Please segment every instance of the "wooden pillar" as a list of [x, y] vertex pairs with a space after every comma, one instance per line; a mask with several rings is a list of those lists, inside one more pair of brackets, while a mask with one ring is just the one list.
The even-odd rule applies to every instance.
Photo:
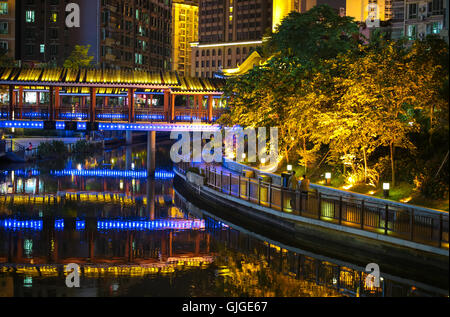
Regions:
[[90, 122], [94, 122], [95, 120], [95, 116], [96, 98], [96, 88], [92, 87], [90, 89], [90, 95], [89, 114], [89, 120]]
[[134, 122], [134, 112], [135, 104], [134, 89], [130, 88], [129, 90], [128, 88], [128, 121], [129, 123]]
[[166, 117], [166, 121], [169, 121], [170, 117], [169, 116], [169, 111], [170, 95], [170, 91], [168, 90], [164, 90], [164, 112]]
[[195, 256], [199, 256], [200, 252], [200, 236], [199, 232], [195, 232]]
[[13, 85], [9, 85], [9, 112], [8, 117], [11, 121], [13, 119], [14, 103], [15, 95], [14, 91], [14, 87]]
[[176, 95], [174, 94], [171, 95], [170, 112], [170, 118], [171, 122], [174, 122], [175, 118], [175, 99]]
[[148, 176], [154, 176], [156, 167], [156, 131], [148, 131], [147, 134], [147, 168]]
[[58, 114], [60, 109], [60, 88], [58, 87], [53, 88], [55, 89], [55, 114]]
[[21, 85], [19, 88], [19, 103], [18, 101], [19, 112], [18, 116], [21, 120], [23, 117], [23, 103], [24, 93], [23, 88]]
[[153, 96], [151, 93], [150, 98], [150, 108], [154, 107], [153, 106]]
[[36, 110], [39, 111], [40, 105], [40, 92], [36, 92]]
[[95, 257], [95, 245], [94, 234], [95, 233], [91, 232], [89, 234], [89, 258], [92, 263]]
[[54, 90], [53, 86], [50, 86], [49, 93], [49, 119], [50, 121], [54, 121], [54, 107], [53, 92]]
[[208, 97], [207, 112], [208, 122], [212, 122], [213, 106], [213, 97], [214, 96], [210, 95]]
[[105, 96], [104, 99], [104, 107], [107, 107], [109, 102], [109, 97]]
[[173, 234], [171, 230], [169, 233], [169, 257], [172, 257], [173, 253]]

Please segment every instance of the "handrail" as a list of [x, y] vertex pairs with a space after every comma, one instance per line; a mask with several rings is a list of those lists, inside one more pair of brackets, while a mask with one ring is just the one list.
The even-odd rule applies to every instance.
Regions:
[[[262, 206], [293, 215], [316, 219], [322, 221], [331, 222], [339, 225], [377, 233], [432, 246], [448, 249], [449, 241], [449, 214], [444, 212], [439, 213], [400, 207], [346, 196], [329, 194], [318, 191], [300, 192], [266, 182], [259, 179], [250, 178], [212, 167], [199, 167], [200, 171], [204, 176], [206, 186], [225, 194]], [[176, 168], [185, 174], [191, 163], [179, 163]]]

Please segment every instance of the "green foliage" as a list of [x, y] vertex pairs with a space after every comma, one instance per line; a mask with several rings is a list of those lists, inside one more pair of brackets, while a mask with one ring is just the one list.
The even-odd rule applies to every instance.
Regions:
[[68, 152], [66, 147], [63, 141], [59, 141], [53, 140], [55, 141], [48, 142], [44, 142], [40, 143], [37, 149], [38, 156], [43, 159], [52, 158], [58, 158], [67, 156]]
[[85, 140], [78, 140], [74, 145], [72, 151], [73, 156], [74, 154], [75, 161], [81, 161], [88, 157], [95, 155], [102, 148], [98, 146], [98, 144], [88, 142]]
[[364, 183], [391, 180], [391, 185], [395, 186], [397, 180], [412, 182], [412, 173], [419, 173], [425, 162], [432, 162], [430, 169], [436, 171], [439, 166], [434, 156], [442, 157], [448, 149], [448, 50], [448, 44], [434, 36], [410, 45], [402, 41], [390, 41], [385, 34], [375, 34], [368, 45], [358, 44], [357, 25], [349, 18], [340, 17], [326, 6], [318, 6], [305, 13], [291, 13], [272, 35], [264, 48], [267, 61], [264, 65], [255, 67], [245, 74], [228, 80], [225, 93], [230, 99], [230, 112], [218, 121], [225, 125], [240, 125], [246, 127], [279, 127], [279, 151], [285, 162], [299, 162], [305, 169], [325, 161], [334, 166], [343, 166], [359, 178], [363, 177]]
[[64, 63], [64, 67], [67, 68], [77, 69], [90, 66], [94, 58], [93, 56], [89, 56], [88, 53], [91, 46], [89, 45], [84, 46], [80, 45], [75, 45], [75, 48], [70, 55], [65, 61]]
[[319, 61], [323, 59], [333, 58], [342, 52], [357, 48], [358, 39], [358, 27], [351, 17], [342, 17], [338, 15], [334, 9], [327, 5], [319, 5], [304, 13], [292, 12], [284, 19], [268, 42], [265, 48], [265, 54], [268, 56], [279, 53], [283, 56], [294, 56], [305, 62]]
[[0, 48], [0, 67], [14, 67], [15, 65], [15, 63], [13, 59], [7, 55], [8, 51], [4, 49]]

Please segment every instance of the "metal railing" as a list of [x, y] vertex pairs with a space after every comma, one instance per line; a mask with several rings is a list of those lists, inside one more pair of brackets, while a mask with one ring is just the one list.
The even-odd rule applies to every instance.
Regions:
[[[449, 217], [447, 212], [428, 212], [413, 208], [402, 208], [375, 202], [343, 196], [327, 194], [316, 191], [303, 192], [297, 191], [257, 179], [242, 176], [237, 174], [212, 167], [199, 167], [201, 174], [205, 177], [207, 186], [225, 194], [245, 200], [252, 203], [286, 213], [333, 223], [339, 225], [367, 231], [446, 249], [449, 249]], [[185, 174], [191, 163], [180, 163], [175, 167], [178, 171]]]

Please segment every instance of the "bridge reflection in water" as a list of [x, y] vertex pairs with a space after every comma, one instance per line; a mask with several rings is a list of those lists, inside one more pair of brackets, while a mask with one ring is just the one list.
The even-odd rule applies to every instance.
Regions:
[[[109, 178], [96, 175], [72, 175], [61, 172], [46, 174], [38, 170], [23, 171], [16, 170], [13, 178], [11, 171], [2, 175], [0, 183], [0, 296], [115, 296], [126, 295], [143, 296], [340, 296], [445, 296], [447, 292], [431, 286], [382, 274], [380, 288], [364, 284], [368, 273], [356, 265], [318, 256], [280, 246], [277, 242], [258, 238], [246, 232], [235, 229], [209, 217], [201, 219], [188, 211], [184, 198], [174, 191], [171, 176], [159, 179], [116, 177]], [[81, 289], [70, 289], [65, 286], [64, 267], [69, 263], [79, 263], [81, 273]]]

